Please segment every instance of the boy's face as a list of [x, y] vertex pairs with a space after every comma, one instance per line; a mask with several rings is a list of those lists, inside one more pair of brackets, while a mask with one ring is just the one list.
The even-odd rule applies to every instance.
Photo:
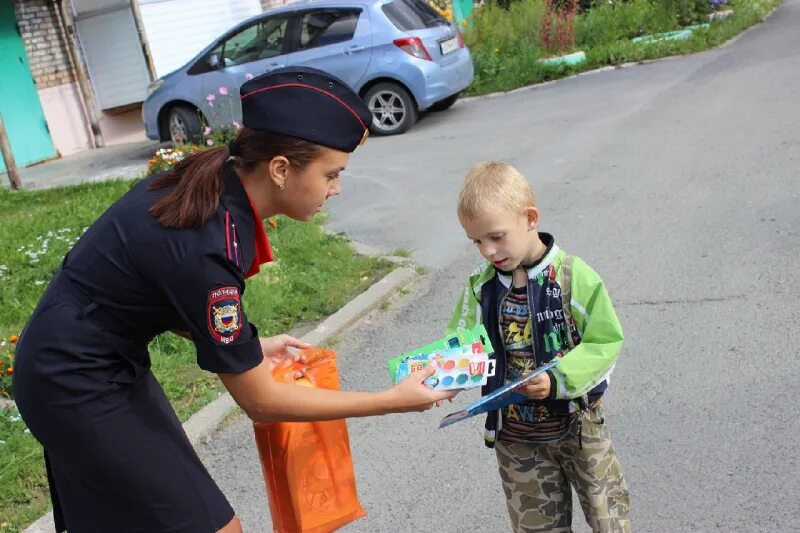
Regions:
[[496, 268], [506, 271], [511, 271], [523, 264], [529, 264], [533, 262], [541, 251], [541, 243], [536, 229], [539, 218], [539, 211], [534, 207], [528, 207], [523, 215], [517, 216], [502, 210], [497, 210], [471, 218], [462, 218], [460, 221], [468, 238], [476, 244], [482, 256], [488, 261], [492, 262]]

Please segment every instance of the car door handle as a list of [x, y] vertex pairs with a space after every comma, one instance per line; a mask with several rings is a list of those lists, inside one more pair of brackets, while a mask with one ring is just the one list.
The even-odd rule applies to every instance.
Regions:
[[345, 50], [345, 54], [349, 55], [357, 52], [365, 50], [365, 46], [359, 45], [354, 45], [347, 47]]

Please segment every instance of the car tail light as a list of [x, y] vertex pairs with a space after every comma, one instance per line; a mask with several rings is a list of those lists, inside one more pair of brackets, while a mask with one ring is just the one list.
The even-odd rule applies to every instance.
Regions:
[[461, 32], [457, 26], [456, 29], [456, 34], [458, 42], [460, 48], [464, 48], [465, 44], [462, 33]]
[[432, 58], [420, 39], [416, 37], [410, 37], [406, 38], [396, 39], [392, 42], [407, 53], [415, 57], [426, 60], [432, 61]]

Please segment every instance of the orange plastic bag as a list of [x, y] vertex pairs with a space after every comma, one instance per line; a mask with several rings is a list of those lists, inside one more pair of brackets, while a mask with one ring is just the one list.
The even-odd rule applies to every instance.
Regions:
[[[274, 533], [324, 533], [331, 532], [365, 515], [357, 496], [349, 438], [345, 420], [319, 422], [254, 423], [255, 436], [267, 489]], [[295, 383], [294, 374], [300, 368], [306, 368], [306, 374], [296, 384], [338, 390], [339, 382], [335, 352], [316, 348], [302, 351], [308, 365], [289, 364], [274, 368], [273, 377], [278, 382]]]

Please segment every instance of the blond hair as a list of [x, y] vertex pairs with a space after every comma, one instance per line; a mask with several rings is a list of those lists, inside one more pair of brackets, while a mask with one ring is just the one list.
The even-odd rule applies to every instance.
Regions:
[[473, 166], [468, 173], [458, 197], [457, 212], [460, 219], [471, 219], [485, 214], [491, 210], [500, 209], [514, 215], [523, 215], [525, 208], [537, 206], [532, 189], [524, 177], [510, 164], [500, 161], [480, 162]]

